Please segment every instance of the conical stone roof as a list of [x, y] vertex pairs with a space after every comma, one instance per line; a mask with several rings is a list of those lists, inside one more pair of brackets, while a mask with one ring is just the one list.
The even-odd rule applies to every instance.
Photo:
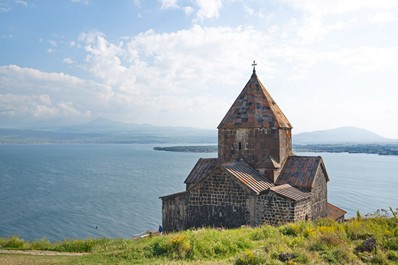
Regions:
[[292, 126], [284, 114], [260, 81], [259, 80], [254, 70], [250, 79], [241, 92], [219, 125], [218, 129], [256, 128], [269, 128], [292, 129]]

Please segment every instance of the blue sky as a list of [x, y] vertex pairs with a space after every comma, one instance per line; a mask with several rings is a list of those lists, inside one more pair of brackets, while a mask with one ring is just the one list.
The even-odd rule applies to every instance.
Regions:
[[215, 128], [249, 79], [252, 71], [251, 62], [256, 59], [258, 76], [291, 122], [295, 133], [350, 125], [367, 129], [388, 137], [398, 139], [398, 88], [398, 1], [386, 0], [334, 0], [266, 0], [247, 1], [235, 0], [154, 0], [150, 1], [128, 0], [109, 1], [83, 0], [46, 1], [22, 0], [0, 0], [0, 127], [18, 127], [60, 125], [85, 122], [100, 117], [130, 123]]

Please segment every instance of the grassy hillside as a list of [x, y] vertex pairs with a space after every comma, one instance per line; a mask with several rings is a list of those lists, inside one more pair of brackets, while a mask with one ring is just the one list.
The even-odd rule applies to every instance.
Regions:
[[156, 235], [137, 240], [117, 239], [93, 239], [66, 241], [51, 243], [46, 240], [26, 242], [16, 237], [0, 239], [0, 250], [9, 249], [19, 249], [26, 250], [30, 249], [66, 252], [88, 252], [83, 256], [61, 257], [62, 256], [45, 257], [9, 254], [0, 254], [0, 264], [18, 264], [18, 259], [27, 264], [398, 264], [398, 218], [392, 218], [378, 217], [365, 219], [359, 218], [340, 224], [328, 219], [323, 219], [312, 222], [304, 222], [293, 224], [289, 224], [279, 227], [264, 226], [256, 228], [243, 228], [226, 230], [210, 229], [192, 230], [160, 236]]

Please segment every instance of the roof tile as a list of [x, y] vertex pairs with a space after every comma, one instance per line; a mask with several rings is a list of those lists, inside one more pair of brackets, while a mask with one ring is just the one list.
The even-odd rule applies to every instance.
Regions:
[[253, 73], [250, 79], [241, 92], [219, 125], [217, 129], [244, 128], [279, 128], [290, 129], [292, 128], [291, 124], [260, 81], [255, 73]]
[[225, 163], [223, 166], [229, 173], [240, 180], [244, 184], [252, 190], [258, 193], [274, 186], [275, 185], [265, 177], [260, 175], [256, 170], [244, 162], [240, 161], [241, 162], [233, 162]]
[[209, 159], [200, 158], [186, 179], [184, 183], [189, 184], [193, 184], [201, 181], [201, 179], [205, 177], [210, 171], [218, 165], [220, 164], [220, 160], [216, 158], [207, 158]]
[[[289, 156], [286, 161], [281, 172], [276, 181], [275, 185], [289, 184], [295, 187], [306, 188], [312, 188], [316, 173], [318, 169], [323, 163], [322, 158], [318, 156], [317, 157], [307, 156]], [[327, 180], [328, 180], [327, 174], [326, 176]]]
[[290, 199], [295, 201], [299, 201], [307, 199], [311, 197], [312, 195], [312, 193], [308, 192], [303, 192], [295, 188], [288, 184], [283, 184], [285, 185], [276, 186], [271, 188], [270, 190], [282, 196]]
[[342, 209], [337, 207], [334, 205], [330, 203], [327, 203], [327, 216], [332, 218], [336, 220], [340, 218], [346, 214], [347, 212]]

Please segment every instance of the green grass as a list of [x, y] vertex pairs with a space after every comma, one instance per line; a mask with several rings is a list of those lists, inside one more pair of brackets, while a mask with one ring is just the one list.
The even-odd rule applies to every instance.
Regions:
[[[64, 252], [82, 252], [90, 254], [63, 260], [65, 264], [227, 264], [398, 264], [398, 219], [382, 217], [366, 218], [359, 217], [341, 224], [329, 219], [322, 219], [312, 222], [301, 222], [278, 227], [266, 226], [254, 228], [249, 227], [236, 229], [222, 230], [205, 228], [196, 230], [191, 230], [159, 236], [152, 236], [138, 240], [126, 239], [100, 239], [68, 240], [52, 243], [45, 239], [31, 242], [24, 241], [18, 237], [0, 238], [0, 249], [37, 250], [46, 250]], [[376, 238], [377, 247], [370, 252], [362, 251], [360, 247], [366, 239], [371, 237]], [[6, 255], [0, 253], [0, 260]]]

